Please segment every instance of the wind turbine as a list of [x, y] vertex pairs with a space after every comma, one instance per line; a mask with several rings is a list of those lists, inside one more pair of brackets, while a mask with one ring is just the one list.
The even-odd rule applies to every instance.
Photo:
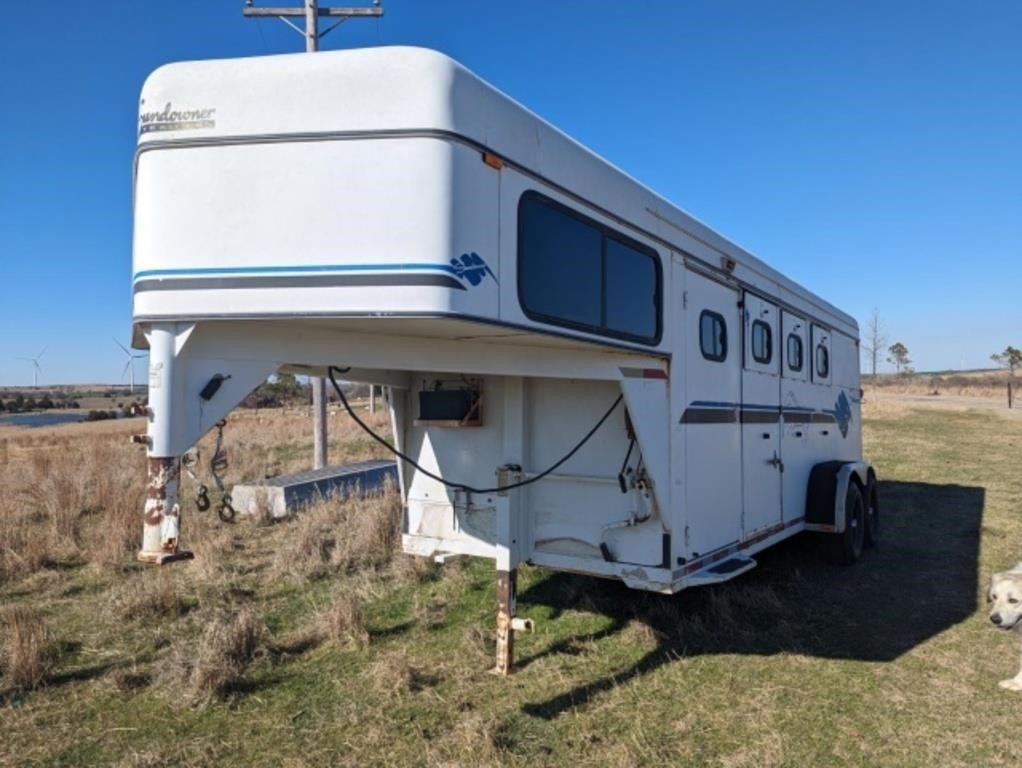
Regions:
[[18, 359], [32, 363], [33, 367], [33, 387], [37, 387], [39, 374], [41, 373], [41, 368], [38, 361], [46, 351], [47, 347], [44, 347], [34, 358], [22, 357], [16, 358]]
[[128, 359], [122, 373], [121, 379], [123, 380], [125, 373], [130, 372], [130, 393], [134, 394], [135, 385], [134, 360], [145, 357], [146, 353], [136, 354], [132, 354], [130, 350], [114, 338], [115, 343], [126, 355]]

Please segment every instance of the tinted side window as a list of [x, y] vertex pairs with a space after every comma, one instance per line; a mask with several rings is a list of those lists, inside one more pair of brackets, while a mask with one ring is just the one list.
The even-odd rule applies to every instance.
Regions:
[[726, 324], [723, 317], [719, 314], [708, 310], [703, 310], [700, 315], [699, 324], [700, 350], [704, 358], [713, 361], [720, 362], [726, 359], [727, 353], [727, 335]]
[[660, 261], [656, 251], [535, 192], [525, 192], [519, 201], [518, 277], [520, 302], [527, 316], [533, 319], [605, 335], [654, 344], [660, 339], [662, 282]]
[[610, 330], [636, 337], [650, 339], [656, 338], [658, 334], [657, 324], [658, 286], [656, 262], [646, 254], [614, 239], [608, 237], [605, 242], [606, 274], [606, 309], [605, 326]]
[[772, 334], [770, 326], [760, 320], [755, 320], [752, 325], [752, 343], [751, 345], [752, 355], [755, 361], [760, 364], [766, 364], [770, 363], [772, 355]]
[[803, 370], [803, 343], [801, 337], [794, 333], [790, 333], [787, 339], [787, 365], [790, 370], [797, 372]]
[[599, 230], [576, 218], [564, 214], [533, 196], [522, 198], [520, 212], [519, 255], [520, 263], [519, 288], [526, 308], [536, 314], [588, 326], [600, 326], [602, 311], [602, 234]]
[[829, 354], [825, 345], [821, 343], [816, 347], [816, 372], [819, 379], [826, 379], [829, 375]]

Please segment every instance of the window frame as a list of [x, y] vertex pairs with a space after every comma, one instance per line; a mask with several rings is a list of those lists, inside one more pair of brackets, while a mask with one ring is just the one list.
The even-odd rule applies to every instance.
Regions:
[[[772, 337], [772, 329], [771, 325], [760, 319], [755, 319], [752, 323], [750, 331], [751, 336], [749, 348], [750, 352], [755, 363], [760, 365], [767, 366], [771, 364], [773, 356]], [[763, 357], [758, 356], [755, 351], [756, 345], [756, 333], [757, 327], [763, 328], [765, 332], [766, 346], [766, 355]]]
[[[698, 323], [699, 348], [704, 359], [713, 362], [723, 362], [727, 359], [728, 349], [728, 333], [726, 320], [722, 314], [709, 309], [704, 308], [700, 313]], [[721, 352], [720, 356], [709, 354], [703, 346], [702, 324], [705, 317], [710, 317], [718, 322], [722, 333], [718, 335], [721, 345]]]
[[[786, 340], [785, 357], [785, 365], [788, 371], [795, 373], [802, 373], [805, 367], [804, 354], [804, 343], [801, 335], [794, 331], [790, 331]], [[795, 367], [791, 365], [790, 344], [792, 340], [796, 341], [798, 345], [798, 354], [799, 366]]]
[[[534, 189], [529, 189], [520, 194], [516, 211], [517, 217], [516, 269], [517, 291], [519, 306], [526, 317], [536, 322], [579, 331], [594, 335], [623, 340], [649, 346], [659, 346], [663, 335], [663, 269], [659, 252], [654, 248], [644, 244]], [[523, 273], [525, 262], [523, 257], [525, 221], [522, 208], [531, 199], [594, 229], [600, 234], [600, 307], [601, 325], [593, 325], [539, 312], [530, 308], [523, 293]], [[654, 336], [643, 336], [613, 329], [606, 325], [607, 305], [607, 239], [612, 240], [652, 260], [655, 272], [655, 282], [654, 307], [656, 328]]]
[[[822, 341], [817, 343], [814, 356], [814, 369], [817, 381], [824, 382], [829, 381], [830, 375], [830, 356], [828, 346]], [[821, 350], [824, 354], [825, 370], [820, 371], [820, 354]]]

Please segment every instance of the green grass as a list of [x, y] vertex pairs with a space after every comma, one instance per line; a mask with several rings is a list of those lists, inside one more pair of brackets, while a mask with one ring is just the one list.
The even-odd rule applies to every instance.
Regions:
[[[791, 542], [761, 556], [761, 567], [732, 583], [666, 598], [629, 591], [619, 584], [529, 568], [520, 570], [519, 614], [536, 619], [537, 633], [517, 636], [518, 673], [506, 680], [491, 675], [495, 597], [492, 562], [455, 563], [420, 581], [399, 578], [391, 569], [301, 582], [272, 577], [266, 563], [292, 526], [235, 525], [239, 543], [223, 581], [234, 587], [233, 597], [181, 564], [173, 575], [191, 610], [178, 617], [124, 621], [110, 603], [122, 581], [148, 577], [142, 569], [102, 576], [88, 567], [42, 573], [0, 589], [1, 603], [30, 602], [43, 608], [63, 652], [46, 687], [29, 693], [6, 692], [0, 705], [0, 765], [221, 765], [225, 766], [440, 765], [988, 766], [1017, 765], [1022, 758], [1017, 731], [1022, 698], [997, 688], [997, 681], [1016, 673], [1017, 644], [987, 626], [981, 597], [988, 574], [1022, 559], [1021, 474], [1022, 423], [982, 414], [924, 410], [878, 416], [866, 424], [866, 450], [883, 480], [883, 542], [852, 569], [833, 568], [817, 559], [812, 540]], [[199, 637], [210, 603], [253, 606], [268, 623], [273, 640], [221, 701], [192, 707], [158, 682], [170, 647]], [[371, 639], [367, 648], [336, 646], [316, 640], [316, 617], [338, 589], [362, 595]]]

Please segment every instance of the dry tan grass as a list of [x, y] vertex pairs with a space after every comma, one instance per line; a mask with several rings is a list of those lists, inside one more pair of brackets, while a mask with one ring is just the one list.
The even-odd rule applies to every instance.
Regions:
[[35, 688], [42, 683], [52, 666], [54, 654], [54, 643], [46, 623], [38, 612], [30, 608], [17, 606], [8, 610], [3, 617], [3, 641], [0, 647], [0, 667], [6, 684], [16, 689], [27, 690]]
[[390, 561], [400, 540], [400, 502], [396, 493], [390, 490], [385, 493], [344, 499], [325, 499], [311, 505], [297, 515], [290, 523], [290, 535], [276, 555], [273, 565], [273, 573], [309, 578], [321, 577], [331, 573], [345, 573], [360, 569], [382, 567]]
[[213, 611], [202, 617], [204, 629], [197, 643], [185, 638], [173, 645], [161, 664], [157, 682], [164, 691], [173, 698], [183, 695], [183, 701], [193, 705], [205, 704], [226, 696], [241, 679], [247, 666], [267, 645], [269, 634], [264, 621], [248, 607], [235, 612], [221, 610]]
[[[864, 378], [863, 382], [867, 395], [872, 391], [906, 395], [922, 395], [968, 397], [1005, 397], [1009, 375], [1007, 370], [996, 371], [952, 372], [937, 374], [918, 373], [910, 374], [887, 374]], [[1022, 377], [1016, 376], [1014, 385], [1017, 396], [1022, 385]]]
[[223, 582], [236, 572], [237, 565], [230, 556], [236, 551], [238, 544], [236, 539], [245, 532], [236, 525], [224, 525], [212, 516], [193, 513], [186, 518], [185, 523], [187, 534], [185, 546], [193, 552], [194, 558], [190, 565], [190, 570], [203, 582]]
[[455, 575], [455, 578], [463, 572], [460, 566], [453, 562], [442, 568], [430, 558], [407, 554], [399, 551], [395, 553], [390, 568], [399, 582], [410, 584], [422, 583], [435, 580], [443, 570], [445, 575]]
[[461, 646], [470, 657], [481, 660], [488, 660], [494, 657], [496, 639], [494, 630], [485, 629], [478, 625], [469, 624], [463, 631]]
[[353, 645], [357, 647], [364, 647], [369, 644], [370, 636], [366, 628], [361, 598], [349, 591], [345, 590], [336, 593], [328, 609], [322, 614], [321, 621], [325, 636], [333, 643], [344, 645]]
[[124, 580], [114, 589], [109, 603], [118, 617], [129, 620], [179, 616], [185, 612], [185, 604], [179, 591], [173, 571], [164, 569], [143, 573], [139, 578]]
[[[129, 419], [37, 428], [3, 427], [0, 437], [0, 555], [0, 583], [26, 576], [56, 564], [87, 562], [102, 570], [116, 570], [131, 562], [139, 544], [146, 477], [145, 453], [141, 448], [128, 442], [128, 435], [145, 430], [144, 419]], [[237, 410], [229, 416], [225, 436], [230, 465], [225, 478], [228, 485], [241, 481], [257, 481], [274, 474], [306, 469], [311, 461], [311, 437], [309, 409], [259, 411]], [[192, 535], [196, 524], [201, 527], [209, 515], [194, 512], [195, 483], [185, 475], [181, 484], [181, 505], [186, 517], [184, 534], [200, 551], [201, 567], [211, 576], [222, 553], [231, 545], [228, 536], [203, 530], [202, 536]], [[342, 462], [381, 456], [381, 448], [367, 439], [346, 416], [331, 415], [331, 461]], [[374, 551], [392, 544], [392, 532], [387, 528], [359, 527], [359, 545]], [[205, 463], [212, 454], [215, 436], [212, 432], [200, 440], [199, 480], [214, 487]], [[366, 418], [378, 430], [387, 433], [387, 417], [382, 412]], [[343, 559], [344, 553], [338, 550], [333, 557]]]
[[145, 456], [137, 447], [100, 438], [79, 441], [65, 440], [57, 450], [21, 451], [11, 461], [0, 466], [0, 486], [6, 490], [0, 497], [0, 581], [27, 575], [51, 564], [70, 561], [88, 561], [106, 570], [122, 564], [137, 547], [140, 530], [139, 519], [144, 496], [145, 474]]
[[404, 650], [390, 650], [379, 655], [370, 667], [371, 681], [375, 690], [384, 695], [398, 696], [410, 693], [416, 693], [435, 686], [440, 682], [441, 677], [435, 665], [424, 664]]

